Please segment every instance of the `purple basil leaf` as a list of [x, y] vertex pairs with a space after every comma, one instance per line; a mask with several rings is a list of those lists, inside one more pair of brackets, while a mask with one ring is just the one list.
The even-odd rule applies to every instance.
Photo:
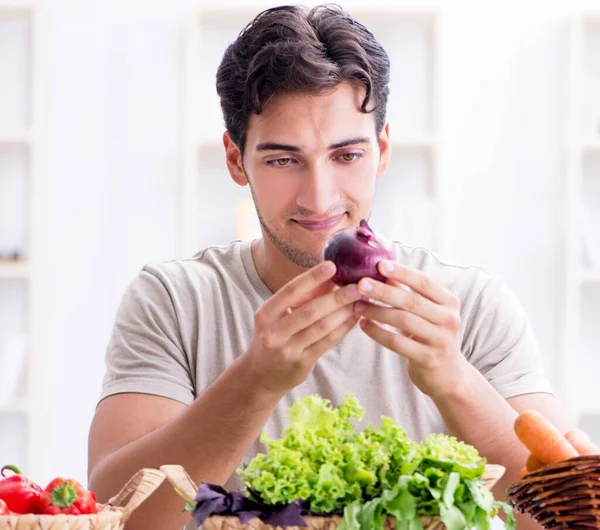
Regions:
[[240, 512], [238, 515], [241, 524], [246, 524], [251, 520], [257, 517], [261, 517], [262, 516], [262, 512], [258, 511], [248, 511]]
[[258, 502], [262, 504], [264, 504], [264, 502], [259, 492], [249, 486], [247, 486], [247, 488], [252, 498], [256, 500]]
[[223, 514], [228, 511], [228, 507], [225, 503], [225, 496], [220, 498], [215, 498], [210, 500], [198, 502], [195, 509], [192, 514], [192, 517], [198, 525], [202, 525], [205, 519], [216, 514]]
[[265, 523], [275, 527], [279, 526], [284, 528], [287, 526], [308, 526], [302, 516], [302, 509], [299, 503], [292, 503], [276, 509], [266, 514], [263, 520]]
[[223, 497], [227, 496], [228, 493], [226, 489], [218, 485], [205, 483], [202, 483], [199, 487], [195, 499], [198, 502], [202, 502], [216, 498]]
[[[308, 514], [308, 503], [302, 500], [286, 505], [271, 505], [249, 498], [240, 491], [236, 490], [229, 492], [219, 485], [203, 483], [199, 488], [196, 497], [196, 507], [191, 516], [198, 525], [202, 525], [206, 519], [212, 515], [230, 515], [237, 516], [243, 525], [257, 517], [267, 524], [283, 527], [292, 526], [307, 526], [301, 514]], [[258, 492], [250, 491], [256, 499], [260, 499]]]
[[243, 493], [237, 490], [233, 490], [229, 495], [231, 501], [230, 508], [232, 513], [237, 513], [241, 511], [258, 510], [260, 511], [261, 507], [262, 506], [254, 502], [243, 494]]

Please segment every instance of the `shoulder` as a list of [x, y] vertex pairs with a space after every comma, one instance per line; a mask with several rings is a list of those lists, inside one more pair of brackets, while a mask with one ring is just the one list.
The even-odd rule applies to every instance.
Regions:
[[444, 260], [435, 254], [432, 250], [422, 247], [412, 247], [396, 241], [394, 243], [397, 254], [397, 260], [404, 265], [422, 271], [440, 284], [454, 293], [463, 301], [467, 299], [479, 296], [490, 283], [501, 281], [501, 277], [497, 274], [491, 273], [482, 267], [475, 264], [461, 264]]
[[221, 246], [210, 246], [198, 252], [190, 258], [149, 263], [144, 266], [140, 272], [140, 276], [151, 276], [154, 282], [160, 283], [167, 291], [192, 288], [196, 289], [213, 285], [218, 285], [224, 282], [238, 282], [244, 280], [245, 274], [241, 254], [242, 241], [234, 241], [227, 245]]
[[407, 266], [420, 270], [457, 296], [461, 305], [461, 317], [469, 330], [475, 322], [483, 319], [522, 320], [526, 318], [522, 306], [502, 275], [487, 270], [481, 266], [470, 264], [458, 264], [443, 260], [430, 250], [422, 247], [412, 247], [395, 242], [399, 262]]

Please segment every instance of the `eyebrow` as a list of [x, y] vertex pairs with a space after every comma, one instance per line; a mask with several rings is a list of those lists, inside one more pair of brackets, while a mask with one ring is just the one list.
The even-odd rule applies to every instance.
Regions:
[[[273, 150], [295, 152], [300, 152], [301, 148], [297, 145], [285, 144], [274, 142], [266, 142], [257, 145], [256, 150], [259, 151], [268, 151]], [[335, 143], [329, 145], [328, 150], [337, 149], [351, 145], [370, 143], [370, 139], [367, 137], [355, 137]]]

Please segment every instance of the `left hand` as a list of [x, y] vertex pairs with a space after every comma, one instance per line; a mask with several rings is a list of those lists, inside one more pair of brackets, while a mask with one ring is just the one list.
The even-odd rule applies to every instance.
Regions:
[[[421, 271], [406, 267], [394, 261], [383, 260], [377, 265], [381, 274], [389, 279], [384, 283], [368, 278], [361, 279], [358, 284], [359, 293], [371, 300], [385, 304], [385, 306], [363, 301], [356, 302], [354, 310], [362, 315], [361, 327], [366, 334], [385, 347], [405, 357], [409, 362], [409, 375], [413, 383], [423, 392], [433, 398], [456, 390], [469, 364], [460, 351], [460, 332], [461, 328], [460, 299]], [[393, 327], [394, 331], [382, 327], [380, 323]]]

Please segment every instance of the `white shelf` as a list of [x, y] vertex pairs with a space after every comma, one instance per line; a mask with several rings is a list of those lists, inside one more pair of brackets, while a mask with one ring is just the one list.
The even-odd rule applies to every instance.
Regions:
[[577, 419], [584, 415], [600, 416], [600, 407], [593, 404], [597, 402], [594, 392], [593, 375], [596, 371], [595, 358], [596, 328], [594, 324], [594, 314], [597, 302], [595, 289], [588, 289], [593, 284], [600, 284], [600, 268], [582, 266], [580, 260], [583, 252], [582, 221], [582, 208], [587, 187], [588, 169], [595, 166], [588, 166], [586, 156], [600, 156], [600, 138], [587, 120], [590, 115], [596, 115], [592, 107], [588, 108], [592, 100], [590, 93], [595, 94], [595, 79], [590, 77], [590, 54], [599, 52], [590, 37], [590, 28], [595, 34], [600, 28], [597, 24], [600, 18], [594, 15], [576, 14], [571, 22], [569, 37], [567, 123], [565, 142], [567, 149], [567, 170], [564, 177], [564, 232], [566, 236], [564, 258], [565, 275], [563, 285], [562, 343], [557, 361], [557, 390], [572, 418]]
[[0, 132], [0, 146], [7, 145], [29, 145], [31, 141], [31, 136], [28, 132], [6, 133]]
[[12, 18], [19, 17], [26, 17], [31, 16], [33, 12], [33, 8], [29, 5], [20, 4], [15, 2], [10, 2], [6, 3], [0, 4], [0, 19]]
[[[391, 140], [391, 145], [392, 149], [408, 150], [423, 149], [430, 149], [436, 146], [436, 139], [430, 135], [416, 135], [412, 136], [406, 135]], [[223, 145], [221, 137], [203, 137], [195, 143], [199, 149], [205, 148], [214, 149], [223, 149]]]
[[[13, 21], [19, 19], [14, 32], [7, 38], [18, 38], [18, 46], [15, 50], [19, 55], [18, 60], [29, 64], [23, 65], [27, 72], [12, 92], [21, 91], [27, 109], [17, 121], [10, 119], [12, 126], [0, 122], [0, 148], [26, 147], [27, 166], [23, 178], [27, 178], [27, 207], [22, 209], [24, 219], [27, 223], [26, 246], [31, 259], [19, 261], [0, 260], [0, 279], [25, 279], [28, 283], [24, 292], [26, 297], [25, 326], [28, 347], [24, 370], [27, 382], [27, 397], [0, 403], [0, 413], [5, 416], [17, 413], [26, 414], [26, 430], [20, 433], [4, 432], [6, 418], [0, 417], [0, 437], [15, 435], [23, 447], [19, 454], [32, 476], [45, 476], [47, 467], [50, 460], [44, 438], [51, 424], [52, 412], [42, 405], [47, 401], [48, 391], [48, 292], [47, 269], [45, 265], [48, 261], [48, 220], [51, 213], [48, 201], [51, 196], [50, 182], [48, 178], [49, 112], [47, 101], [50, 64], [49, 57], [49, 37], [43, 8], [39, 8], [32, 2], [26, 0], [0, 1], [0, 19]], [[0, 304], [7, 303], [0, 295]]]
[[0, 260], [0, 279], [27, 279], [29, 276], [29, 264], [25, 261], [16, 261], [12, 262], [7, 260]]
[[18, 398], [5, 402], [0, 402], [0, 415], [13, 414], [28, 414], [29, 410], [29, 406], [27, 400], [24, 398]]
[[584, 142], [582, 148], [584, 152], [589, 153], [595, 153], [600, 154], [600, 139], [595, 139], [593, 140], [589, 140]]
[[600, 283], [600, 268], [585, 268], [581, 270], [580, 279], [581, 283]]
[[579, 412], [579, 416], [596, 416], [600, 417], [600, 406], [591, 406], [587, 408], [583, 407]]
[[[397, 8], [390, 3], [382, 3], [372, 2], [367, 6], [363, 3], [349, 3], [344, 4], [344, 9], [356, 18], [367, 17], [380, 17], [385, 22], [389, 22], [391, 16], [394, 20], [416, 18], [433, 18], [438, 15], [438, 11], [421, 6], [417, 2], [412, 6], [403, 5]], [[233, 18], [248, 21], [261, 11], [273, 7], [270, 2], [250, 2], [239, 0], [228, 3], [227, 7], [223, 7], [223, 3], [212, 0], [202, 0], [196, 4], [196, 10], [201, 16], [210, 20], [229, 21]]]

